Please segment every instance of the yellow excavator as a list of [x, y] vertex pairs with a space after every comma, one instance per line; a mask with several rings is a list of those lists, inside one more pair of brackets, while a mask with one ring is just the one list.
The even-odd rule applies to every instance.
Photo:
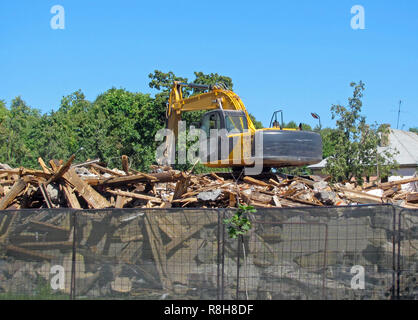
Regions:
[[[203, 110], [207, 111], [197, 125], [209, 140], [212, 131], [216, 130], [226, 132], [223, 137], [216, 137], [219, 143], [208, 143], [208, 150], [205, 158], [200, 160], [207, 166], [218, 168], [232, 167], [234, 169], [240, 169], [244, 167], [249, 167], [261, 162], [264, 169], [275, 167], [304, 166], [317, 163], [322, 160], [322, 143], [321, 136], [316, 132], [303, 131], [300, 125], [299, 130], [281, 128], [277, 118], [277, 111], [272, 117], [276, 116], [276, 122], [272, 120], [270, 128], [262, 129], [256, 129], [242, 101], [238, 95], [228, 89], [222, 84], [212, 86], [174, 82], [171, 90], [166, 112], [167, 122], [167, 128], [173, 132], [172, 137], [166, 139], [167, 149], [176, 150], [173, 146], [178, 139], [179, 131], [179, 123], [184, 112], [199, 111]], [[184, 99], [182, 89], [186, 87], [204, 92]]]

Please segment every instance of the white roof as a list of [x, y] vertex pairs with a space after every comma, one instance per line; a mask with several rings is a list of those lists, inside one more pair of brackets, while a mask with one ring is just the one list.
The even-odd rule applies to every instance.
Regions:
[[[390, 149], [392, 152], [397, 149], [398, 153], [394, 157], [400, 166], [418, 166], [418, 134], [411, 132], [404, 131], [395, 129], [390, 129], [389, 140], [389, 147], [379, 147], [377, 152], [381, 152]], [[308, 166], [308, 168], [313, 169], [324, 169], [328, 160], [324, 159], [320, 163]]]
[[389, 137], [389, 147], [379, 147], [377, 151], [381, 152], [388, 149], [391, 151], [397, 150], [399, 153], [394, 156], [394, 159], [402, 166], [418, 166], [418, 134], [411, 132], [404, 131], [395, 129], [391, 129]]

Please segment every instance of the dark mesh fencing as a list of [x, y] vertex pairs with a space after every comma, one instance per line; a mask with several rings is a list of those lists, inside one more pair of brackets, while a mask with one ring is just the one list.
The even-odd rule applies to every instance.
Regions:
[[76, 298], [140, 299], [218, 299], [217, 279], [219, 254], [218, 249], [218, 212], [213, 210], [145, 210], [141, 209], [127, 210], [117, 210], [80, 212], [77, 217], [76, 250], [77, 258], [75, 276]]
[[407, 210], [385, 205], [376, 206], [257, 209], [257, 213], [249, 215], [253, 227], [245, 235], [236, 239], [230, 239], [224, 220], [233, 216], [235, 210], [191, 209], [118, 209], [78, 211], [70, 210], [50, 210], [0, 211], [0, 299], [204, 299], [215, 300], [252, 299], [257, 300], [302, 299], [418, 299], [417, 284], [418, 210]]
[[397, 223], [399, 232], [397, 234], [396, 249], [395, 253], [396, 259], [397, 276], [396, 280], [397, 284], [397, 293], [396, 295], [399, 299], [418, 300], [418, 218], [418, 210], [412, 210], [402, 209], [399, 214]]
[[73, 226], [70, 212], [51, 210], [29, 210], [27, 211], [0, 211], [0, 299], [69, 299], [70, 295], [72, 251], [73, 244], [72, 237]]

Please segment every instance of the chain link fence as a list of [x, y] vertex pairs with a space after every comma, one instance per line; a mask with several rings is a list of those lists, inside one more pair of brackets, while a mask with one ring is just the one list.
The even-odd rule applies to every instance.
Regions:
[[418, 299], [417, 284], [418, 212], [386, 205], [374, 206], [259, 209], [249, 216], [252, 227], [244, 236], [233, 239], [229, 237], [224, 220], [232, 217], [235, 211], [231, 209], [118, 209], [80, 211], [57, 209], [10, 211], [0, 211], [0, 299], [186, 299], [229, 300], [240, 299], [263, 300], [298, 299], [302, 300], [383, 299]]

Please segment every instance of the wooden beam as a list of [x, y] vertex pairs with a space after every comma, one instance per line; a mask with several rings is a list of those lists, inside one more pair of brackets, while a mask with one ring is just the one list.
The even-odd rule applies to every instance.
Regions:
[[108, 168], [104, 167], [101, 166], [95, 163], [90, 164], [91, 167], [96, 169], [102, 172], [107, 173], [114, 176], [118, 176], [119, 177], [124, 176], [123, 174], [116, 172]]
[[122, 155], [121, 159], [122, 163], [122, 167], [124, 172], [128, 175], [130, 174], [129, 171], [129, 160], [128, 156], [124, 155]]
[[190, 183], [190, 176], [186, 175], [187, 174], [182, 173], [177, 182], [173, 197], [173, 200], [177, 200], [177, 199], [181, 198], [182, 195], [187, 192], [187, 189]]
[[143, 200], [150, 201], [158, 203], [160, 203], [163, 201], [159, 198], [158, 198], [141, 194], [131, 192], [119, 191], [121, 190], [116, 191], [108, 189], [107, 188], [106, 192], [116, 195], [121, 196], [133, 198]]
[[384, 203], [383, 199], [380, 197], [372, 195], [359, 191], [349, 190], [344, 188], [340, 188], [340, 189], [344, 194], [344, 196], [352, 201], [354, 201], [363, 204], [380, 204]]
[[51, 178], [49, 178], [45, 184], [45, 186], [61, 178], [69, 169], [71, 165], [71, 164], [75, 158], [75, 154], [73, 154], [68, 161], [57, 170]]
[[5, 210], [14, 200], [21, 192], [25, 190], [27, 183], [25, 179], [20, 179], [15, 182], [13, 186], [10, 190], [0, 201], [0, 210]]
[[20, 168], [21, 169], [4, 170], [0, 170], [0, 174], [5, 173], [9, 174], [10, 175], [26, 176], [31, 175], [31, 176], [40, 177], [45, 179], [49, 179], [51, 176], [51, 174], [46, 173], [41, 170], [34, 170], [30, 169]]
[[397, 185], [401, 185], [409, 183], [418, 181], [418, 177], [414, 177], [414, 178], [407, 179], [390, 182], [379, 184], [379, 188], [386, 190], [391, 188]]
[[174, 182], [178, 180], [178, 175], [174, 172], [164, 172], [162, 173], [155, 173], [146, 175], [142, 173], [135, 175], [125, 176], [121, 177], [104, 179], [91, 178], [87, 178], [83, 179], [90, 185], [97, 186], [124, 186], [129, 184], [133, 184], [145, 182], [160, 182], [158, 183]]
[[62, 186], [64, 191], [64, 195], [67, 201], [68, 206], [71, 208], [78, 209], [82, 209], [80, 204], [78, 200], [71, 187], [66, 183], [63, 185]]
[[245, 176], [243, 180], [247, 183], [259, 186], [265, 187], [269, 186], [268, 184], [264, 182], [253, 178], [248, 176]]
[[128, 200], [126, 197], [119, 195], [117, 195], [115, 206], [115, 208], [123, 208], [125, 204]]
[[64, 179], [70, 183], [74, 187], [77, 192], [89, 205], [95, 209], [100, 209], [107, 208], [111, 206], [109, 202], [89, 185], [79, 177], [76, 173], [74, 168], [70, 168], [64, 175]]
[[38, 159], [38, 163], [39, 163], [44, 173], [50, 174], [52, 173], [51, 171], [46, 165], [44, 161], [40, 156]]
[[412, 203], [418, 202], [418, 193], [410, 193], [412, 194], [408, 194], [406, 200], [409, 202], [414, 202]]
[[54, 208], [54, 205], [53, 205], [47, 190], [45, 184], [41, 183], [40, 185], [39, 183], [39, 189], [40, 189], [42, 194], [44, 198], [48, 208]]

